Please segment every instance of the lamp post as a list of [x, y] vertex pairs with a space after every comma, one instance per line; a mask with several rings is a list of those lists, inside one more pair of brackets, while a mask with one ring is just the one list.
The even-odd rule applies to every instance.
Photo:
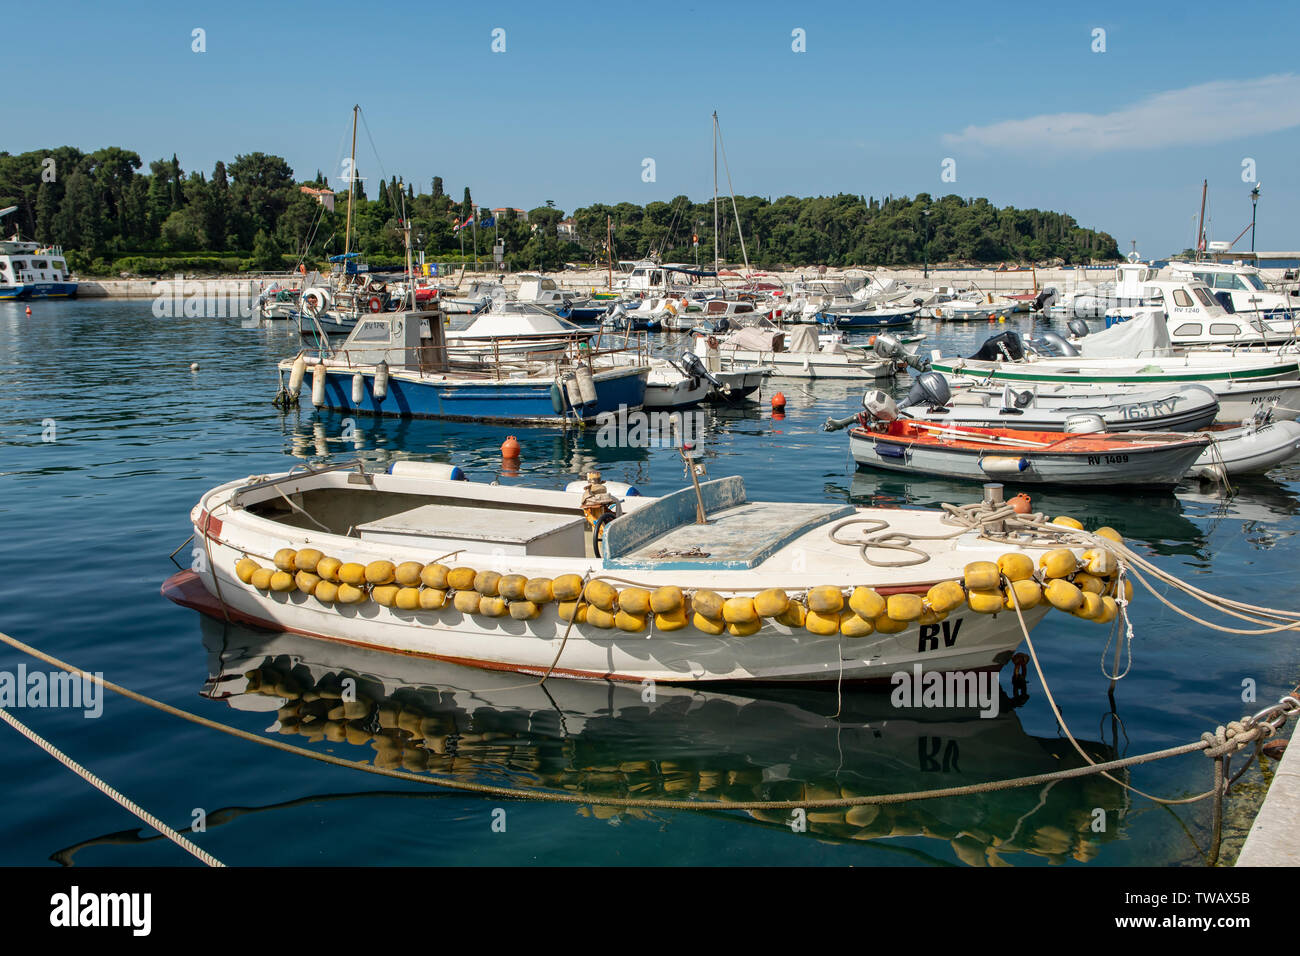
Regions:
[[1256, 208], [1261, 184], [1257, 183], [1252, 189], [1250, 194], [1252, 202], [1251, 243], [1251, 252], [1254, 253], [1255, 249], [1255, 238]]
[[925, 234], [924, 247], [924, 270], [923, 277], [928, 279], [928, 221], [930, 214], [930, 210], [928, 207], [923, 210], [923, 217]]

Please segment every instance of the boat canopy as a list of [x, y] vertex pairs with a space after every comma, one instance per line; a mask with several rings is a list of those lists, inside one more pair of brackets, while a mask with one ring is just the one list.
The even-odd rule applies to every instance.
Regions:
[[819, 334], [815, 326], [807, 325], [798, 325], [790, 330], [790, 339], [787, 350], [791, 352], [806, 353], [815, 353], [820, 351], [820, 343]]
[[1164, 312], [1159, 310], [1145, 310], [1137, 313], [1132, 319], [1116, 323], [1104, 331], [1089, 335], [1079, 341], [1078, 346], [1082, 355], [1087, 358], [1128, 358], [1152, 356], [1166, 356], [1174, 354]]

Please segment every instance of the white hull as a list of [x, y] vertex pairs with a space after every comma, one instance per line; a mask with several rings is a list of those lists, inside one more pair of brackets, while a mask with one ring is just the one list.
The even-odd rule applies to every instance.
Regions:
[[1262, 474], [1291, 460], [1300, 454], [1300, 423], [1293, 421], [1280, 421], [1260, 426], [1249, 425], [1214, 433], [1215, 445], [1200, 456], [1190, 471], [1192, 475], [1214, 479]]
[[724, 348], [718, 349], [723, 370], [730, 370], [740, 366], [761, 365], [769, 367], [773, 376], [780, 377], [814, 379], [842, 379], [876, 381], [892, 378], [896, 372], [893, 364], [864, 354], [860, 359], [851, 353], [804, 353], [733, 350]]

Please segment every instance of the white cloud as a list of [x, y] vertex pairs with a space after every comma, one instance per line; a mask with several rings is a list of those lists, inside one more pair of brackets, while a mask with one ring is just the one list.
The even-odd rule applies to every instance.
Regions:
[[973, 145], [996, 149], [1042, 149], [1073, 152], [1100, 152], [1222, 142], [1249, 135], [1271, 133], [1300, 125], [1300, 75], [1289, 73], [1238, 81], [1218, 81], [1156, 94], [1108, 114], [1057, 113], [964, 128], [960, 133], [943, 135], [943, 141], [950, 145]]

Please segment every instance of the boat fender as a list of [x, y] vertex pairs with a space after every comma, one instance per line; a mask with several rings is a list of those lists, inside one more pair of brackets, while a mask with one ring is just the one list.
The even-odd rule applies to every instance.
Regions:
[[1035, 566], [1032, 558], [1023, 553], [1013, 552], [1000, 556], [997, 563], [997, 568], [1000, 576], [1011, 582], [1026, 580], [1034, 576]]
[[371, 588], [371, 599], [377, 604], [384, 607], [390, 607], [394, 606], [397, 594], [400, 589], [395, 585], [386, 584], [377, 586]]
[[1042, 589], [1038, 582], [1031, 578], [1010, 581], [1006, 589], [1007, 593], [1004, 607], [1009, 610], [1014, 610], [1015, 605], [1012, 601], [1012, 591], [1021, 609], [1025, 610], [1035, 607], [1042, 602]]
[[891, 594], [887, 599], [886, 614], [895, 621], [910, 623], [917, 620], [921, 616], [923, 609], [922, 596], [912, 593]]
[[497, 592], [503, 597], [511, 601], [522, 601], [526, 600], [525, 588], [528, 580], [524, 575], [516, 574], [509, 574], [501, 577], [497, 583]]
[[988, 456], [980, 459], [980, 468], [987, 474], [1013, 474], [1022, 472], [1028, 468], [1029, 461], [1023, 457], [999, 456]]
[[1105, 577], [1115, 573], [1118, 569], [1118, 564], [1112, 552], [1101, 549], [1088, 549], [1082, 553], [1082, 560], [1089, 574]]
[[236, 563], [235, 570], [237, 578], [243, 583], [250, 584], [253, 574], [261, 567], [256, 561], [246, 556]]
[[681, 589], [674, 586], [663, 586], [650, 593], [649, 602], [650, 609], [658, 615], [671, 615], [684, 607], [685, 600]]
[[1055, 578], [1048, 583], [1044, 590], [1044, 595], [1049, 603], [1059, 610], [1072, 612], [1084, 603], [1083, 592], [1068, 581], [1061, 578]]
[[1105, 592], [1106, 586], [1106, 581], [1099, 577], [1081, 570], [1073, 576], [1072, 581], [1076, 587], [1085, 592], [1101, 595]]
[[303, 381], [305, 376], [306, 364], [305, 357], [300, 353], [296, 358], [292, 366], [289, 385], [289, 390], [290, 394], [296, 397], [300, 394]]
[[586, 405], [594, 404], [597, 400], [597, 392], [592, 371], [588, 364], [578, 364], [575, 372], [582, 403]]
[[420, 585], [423, 566], [420, 562], [410, 561], [396, 565], [394, 572], [394, 582], [402, 587], [415, 588]]
[[552, 579], [543, 577], [527, 579], [523, 591], [524, 598], [530, 602], [540, 605], [549, 603], [555, 599], [552, 589]]
[[618, 629], [628, 632], [640, 632], [645, 630], [647, 625], [647, 613], [632, 613], [620, 607], [615, 616], [615, 625]]
[[756, 618], [755, 620], [748, 622], [727, 622], [726, 627], [727, 631], [730, 635], [740, 637], [749, 636], [756, 633], [761, 629], [763, 625], [761, 620]]
[[[818, 586], [809, 590], [806, 599], [809, 611], [821, 614], [838, 614], [844, 605], [844, 597], [839, 588], [831, 586]], [[838, 631], [838, 619], [835, 627]]]
[[359, 587], [347, 583], [343, 583], [338, 586], [335, 602], [342, 604], [358, 604], [364, 602], [367, 598], [367, 592]]
[[272, 576], [276, 573], [274, 569], [259, 567], [250, 575], [250, 582], [254, 588], [263, 591], [269, 590]]
[[864, 618], [852, 609], [846, 609], [841, 612], [839, 630], [843, 636], [851, 638], [859, 638], [868, 636], [874, 632], [874, 619]]
[[784, 611], [775, 618], [777, 622], [793, 629], [804, 628], [806, 621], [807, 610], [801, 603], [792, 600]]
[[1083, 530], [1083, 524], [1075, 518], [1068, 516], [1058, 516], [1052, 520], [1052, 524], [1070, 528], [1076, 530]]
[[278, 570], [273, 573], [270, 580], [270, 590], [283, 593], [294, 589], [295, 586], [294, 575], [288, 571]]
[[576, 377], [571, 371], [564, 375], [563, 380], [569, 405], [575, 408], [579, 408], [584, 404]]
[[707, 634], [716, 636], [722, 634], [726, 627], [724, 622], [720, 619], [715, 619], [707, 617], [697, 611], [693, 614], [692, 621], [695, 628]]
[[1111, 540], [1117, 543], [1123, 543], [1123, 536], [1110, 526], [1104, 526], [1093, 531], [1094, 535]]
[[616, 617], [613, 611], [593, 605], [587, 605], [586, 623], [601, 629], [614, 629]]
[[427, 588], [445, 590], [449, 587], [448, 577], [450, 569], [445, 565], [438, 563], [432, 563], [424, 566], [420, 576], [421, 584]]
[[364, 376], [359, 372], [354, 374], [352, 382], [351, 399], [353, 404], [359, 406], [364, 399], [365, 393]]
[[886, 614], [877, 617], [873, 623], [877, 633], [890, 634], [900, 633], [906, 630], [909, 626], [909, 622], [896, 620]]
[[1076, 571], [1078, 567], [1078, 561], [1074, 553], [1068, 549], [1054, 549], [1043, 554], [1039, 560], [1039, 566], [1045, 577], [1051, 579], [1064, 578]]
[[979, 561], [966, 564], [964, 570], [964, 585], [969, 590], [990, 590], [998, 587], [1001, 581], [1001, 572], [998, 564], [990, 561]]
[[447, 583], [450, 588], [459, 591], [472, 589], [477, 572], [474, 568], [462, 567], [452, 568], [447, 575]]
[[483, 570], [476, 574], [471, 588], [484, 596], [493, 597], [499, 596], [498, 588], [502, 575], [498, 572], [490, 570]]
[[860, 616], [868, 620], [873, 620], [887, 611], [887, 601], [873, 589], [865, 587], [857, 587], [850, 595], [848, 602], [849, 607]]
[[809, 610], [806, 617], [804, 627], [813, 634], [825, 636], [839, 633], [840, 627], [840, 610], [826, 611]]
[[273, 562], [276, 569], [284, 571], [293, 572], [298, 569], [295, 562], [296, 554], [295, 550], [291, 548], [282, 548], [277, 551], [273, 557]]
[[733, 597], [725, 600], [722, 608], [723, 618], [728, 624], [750, 624], [760, 621], [752, 599], [747, 597]]
[[337, 599], [339, 586], [331, 581], [321, 580], [317, 585], [313, 592], [313, 596], [320, 602], [326, 604], [333, 604]]
[[564, 601], [559, 603], [557, 611], [560, 620], [565, 622], [586, 623], [589, 607], [585, 602], [580, 607], [576, 601]]
[[550, 394], [553, 411], [558, 415], [564, 414], [565, 408], [564, 393], [557, 381], [553, 382], [550, 388]]
[[386, 398], [389, 380], [389, 367], [386, 360], [381, 360], [376, 367], [372, 391], [373, 396], [376, 400], [381, 402]]
[[1104, 611], [1103, 596], [1088, 591], [1080, 591], [1083, 601], [1074, 612], [1075, 616], [1088, 620], [1099, 620]]
[[576, 601], [583, 588], [583, 580], [581, 576], [574, 574], [566, 574], [555, 578], [552, 583], [552, 590], [555, 601], [568, 602]]
[[960, 607], [965, 604], [966, 596], [961, 584], [956, 581], [943, 581], [932, 586], [927, 593], [926, 602], [936, 614], [945, 614]]
[[475, 591], [468, 589], [459, 589], [454, 593], [453, 604], [454, 608], [464, 614], [477, 614], [480, 608], [482, 597]]
[[412, 611], [420, 608], [420, 588], [411, 586], [404, 586], [399, 588], [394, 601], [394, 605], [401, 610]]
[[419, 593], [419, 604], [422, 610], [436, 610], [445, 606], [446, 602], [446, 590], [430, 587], [423, 587]]
[[585, 600], [592, 605], [606, 612], [613, 612], [618, 594], [618, 591], [611, 585], [601, 580], [592, 580], [587, 583], [585, 595]]
[[654, 627], [658, 630], [669, 632], [683, 629], [688, 623], [685, 612], [684, 607], [680, 606], [675, 609], [662, 612], [656, 612], [654, 616]]
[[692, 597], [692, 606], [697, 615], [703, 616], [714, 621], [722, 621], [724, 600], [719, 594], [710, 590], [698, 590]]
[[541, 609], [538, 605], [533, 602], [526, 600], [511, 600], [508, 606], [509, 613], [512, 619], [522, 621], [531, 620], [536, 618], [540, 615]]
[[458, 481], [467, 480], [467, 476], [459, 466], [436, 462], [417, 461], [405, 459], [391, 463], [387, 471], [389, 475], [406, 476]]
[[371, 585], [389, 585], [395, 580], [395, 566], [391, 561], [379, 560], [368, 563], [365, 569], [365, 581]]
[[644, 616], [651, 610], [650, 603], [651, 592], [642, 588], [632, 587], [621, 590], [618, 596], [618, 603], [621, 610], [630, 614]]
[[320, 577], [309, 571], [298, 571], [295, 575], [295, 584], [298, 590], [309, 595], [313, 594], [316, 587], [321, 581]]
[[314, 407], [321, 408], [325, 403], [326, 371], [323, 363], [319, 363], [314, 366], [313, 371], [311, 399]]
[[783, 589], [773, 588], [758, 593], [753, 600], [755, 612], [762, 618], [773, 618], [778, 617], [786, 611], [790, 603], [788, 596]]
[[947, 619], [948, 613], [936, 613], [927, 601], [923, 601], [923, 610], [922, 614], [917, 620], [918, 625], [935, 625]]
[[324, 556], [319, 550], [313, 548], [299, 549], [294, 555], [293, 562], [295, 570], [315, 572], [318, 565]]
[[505, 600], [498, 596], [490, 595], [481, 595], [480, 600], [479, 613], [487, 617], [501, 617], [507, 614], [507, 604]]
[[1116, 617], [1118, 613], [1118, 604], [1114, 597], [1107, 596], [1102, 596], [1102, 610], [1100, 615], [1095, 619], [1100, 623], [1108, 623]]
[[991, 589], [972, 589], [967, 594], [967, 602], [971, 610], [980, 614], [995, 614], [1004, 609], [1006, 597], [999, 587]]

